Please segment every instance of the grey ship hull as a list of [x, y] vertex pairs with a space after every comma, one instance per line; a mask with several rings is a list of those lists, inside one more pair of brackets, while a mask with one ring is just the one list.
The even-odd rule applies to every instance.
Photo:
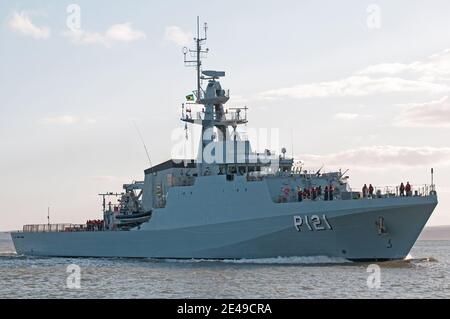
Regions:
[[[223, 259], [264, 258], [296, 256], [324, 256], [345, 258], [351, 260], [383, 260], [402, 259], [407, 256], [437, 204], [437, 196], [376, 199], [324, 202], [312, 202], [277, 204], [273, 203], [258, 203], [244, 211], [228, 211], [231, 215], [241, 216], [240, 220], [207, 221], [206, 212], [203, 225], [183, 225], [183, 219], [174, 228], [166, 227], [163, 218], [143, 225], [140, 230], [123, 231], [37, 233], [16, 232], [11, 234], [18, 254], [42, 256], [75, 257], [137, 257], [191, 259]], [[311, 217], [315, 215], [321, 216], [325, 215], [330, 227], [310, 230], [305, 223], [300, 227], [294, 227], [294, 216]], [[383, 216], [386, 232], [381, 234], [377, 226], [379, 218]], [[164, 214], [154, 214], [176, 219], [166, 207]], [[177, 213], [190, 214], [183, 211]]]

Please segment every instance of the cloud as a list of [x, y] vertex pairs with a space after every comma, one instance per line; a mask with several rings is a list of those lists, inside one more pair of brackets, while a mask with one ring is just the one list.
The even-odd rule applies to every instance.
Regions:
[[106, 46], [108, 45], [103, 35], [99, 33], [93, 32], [88, 32], [81, 30], [72, 30], [68, 31], [65, 31], [61, 34], [65, 37], [69, 39], [72, 43], [80, 45], [85, 44], [101, 44]]
[[372, 146], [346, 150], [325, 155], [307, 155], [299, 156], [306, 164], [317, 163], [324, 164], [328, 167], [333, 168], [346, 168], [350, 167], [354, 168], [373, 169], [402, 168], [429, 167], [437, 165], [445, 166], [450, 165], [450, 147], [444, 147], [440, 148], [432, 147], [419, 147], [391, 146], [388, 145], [384, 146]]
[[165, 35], [168, 40], [173, 42], [179, 46], [185, 46], [189, 44], [192, 39], [192, 33], [182, 30], [180, 27], [176, 26], [170, 26], [166, 28], [166, 30]]
[[345, 120], [350, 121], [348, 120], [365, 119], [372, 118], [373, 116], [369, 114], [350, 113], [341, 112], [339, 113], [334, 114], [334, 119], [339, 120]]
[[50, 29], [47, 27], [39, 27], [33, 24], [28, 14], [24, 12], [14, 12], [12, 16], [7, 23], [10, 29], [19, 32], [24, 35], [33, 37], [35, 39], [48, 39], [50, 36]]
[[404, 64], [400, 63], [381, 63], [383, 64], [378, 64], [370, 66], [362, 70], [357, 72], [357, 74], [362, 75], [369, 75], [380, 74], [395, 75], [399, 74], [408, 70], [408, 66]]
[[248, 103], [249, 103], [250, 99], [242, 95], [236, 94], [234, 94], [231, 96], [230, 103], [235, 104], [244, 105]]
[[332, 81], [326, 81], [308, 84], [302, 84], [290, 87], [271, 90], [260, 93], [259, 97], [265, 99], [294, 98], [298, 99], [313, 98], [332, 98], [371, 96], [382, 94], [415, 93], [440, 94], [450, 92], [450, 49], [446, 49], [436, 54], [430, 56], [421, 61], [417, 61], [410, 63], [382, 63], [369, 66], [362, 70], [357, 71], [346, 77]]
[[391, 75], [414, 76], [426, 81], [443, 82], [450, 82], [450, 49], [446, 49], [428, 57], [422, 61], [415, 61], [411, 63], [383, 63], [370, 66], [358, 72], [359, 75]]
[[340, 120], [354, 120], [358, 118], [359, 116], [359, 114], [353, 113], [338, 113], [334, 115], [334, 118]]
[[145, 33], [141, 31], [133, 29], [131, 23], [124, 23], [110, 26], [104, 33], [86, 31], [82, 30], [71, 30], [65, 31], [61, 34], [67, 38], [73, 43], [78, 45], [97, 44], [103, 45], [110, 48], [113, 44], [120, 43], [127, 43], [136, 41], [147, 38], [146, 37]]
[[96, 119], [90, 118], [81, 118], [69, 115], [61, 115], [63, 116], [48, 117], [40, 120], [41, 124], [52, 125], [64, 125], [83, 124], [94, 124], [97, 122]]
[[63, 115], [63, 116], [54, 117], [50, 117], [46, 118], [41, 121], [44, 124], [52, 124], [69, 125], [78, 122], [78, 119], [75, 117], [67, 115]]
[[399, 115], [395, 118], [394, 123], [396, 126], [407, 127], [450, 127], [450, 99], [446, 96], [442, 98], [442, 99], [425, 103], [406, 104], [400, 105], [403, 108]]
[[352, 76], [334, 81], [298, 85], [293, 87], [272, 90], [260, 93], [259, 97], [265, 99], [288, 98], [298, 98], [296, 99], [313, 98], [346, 97], [355, 97], [368, 96], [380, 94], [399, 93], [437, 93], [448, 92], [450, 89], [450, 85], [418, 80], [410, 80], [393, 77], [373, 78], [366, 76]]
[[123, 24], [117, 24], [112, 26], [106, 31], [105, 36], [108, 40], [112, 41], [123, 42], [131, 42], [143, 39], [147, 36], [141, 31], [133, 29], [131, 23], [125, 23]]

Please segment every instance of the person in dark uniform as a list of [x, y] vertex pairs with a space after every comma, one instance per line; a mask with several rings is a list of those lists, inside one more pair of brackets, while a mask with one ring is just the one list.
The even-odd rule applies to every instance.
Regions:
[[303, 193], [301, 188], [298, 188], [297, 192], [298, 196], [298, 201], [301, 202], [302, 202], [303, 198]]
[[372, 198], [373, 198], [374, 186], [373, 188], [372, 184], [369, 184], [369, 197]]
[[362, 189], [363, 197], [364, 198], [368, 197], [367, 196], [368, 189], [366, 184], [365, 183]]
[[400, 186], [400, 196], [404, 196], [405, 194], [404, 195], [405, 189], [405, 185], [404, 187], [403, 181]]

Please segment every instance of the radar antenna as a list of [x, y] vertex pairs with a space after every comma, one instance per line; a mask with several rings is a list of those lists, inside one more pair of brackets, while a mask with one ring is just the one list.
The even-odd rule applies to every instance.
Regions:
[[[207, 23], [204, 23], [204, 35], [202, 39], [200, 36], [200, 19], [197, 15], [197, 37], [193, 39], [196, 43], [196, 49], [189, 49], [186, 47], [183, 48], [184, 60], [185, 66], [196, 67], [197, 79], [196, 104], [199, 104], [201, 99], [201, 78], [202, 54], [206, 55], [209, 51], [209, 49], [202, 50], [202, 46], [207, 39], [207, 32], [208, 28]], [[188, 59], [187, 55], [189, 52], [192, 59]]]

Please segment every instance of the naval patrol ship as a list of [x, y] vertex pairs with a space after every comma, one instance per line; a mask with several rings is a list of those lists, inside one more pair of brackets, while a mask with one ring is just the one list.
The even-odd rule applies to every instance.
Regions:
[[407, 256], [437, 204], [437, 196], [434, 185], [415, 187], [405, 193], [397, 188], [377, 188], [368, 192], [353, 191], [349, 185], [349, 177], [340, 171], [326, 173], [307, 171], [292, 158], [287, 157], [285, 148], [279, 155], [270, 150], [254, 151], [249, 142], [237, 133], [237, 127], [247, 123], [247, 108], [225, 107], [230, 98], [229, 91], [223, 90], [220, 81], [226, 72], [202, 69], [202, 58], [209, 50], [203, 49], [207, 34], [200, 36], [198, 20], [194, 50], [184, 49], [185, 63], [196, 68], [196, 90], [186, 99], [191, 101], [182, 105], [181, 120], [187, 125], [199, 125], [202, 131], [197, 158], [172, 159], [147, 169], [144, 181], [123, 185], [123, 193], [100, 193], [103, 198], [103, 218], [82, 224], [60, 224], [24, 225], [23, 230], [11, 233], [18, 254], [41, 256], [74, 257], [142, 257], [172, 259], [248, 259], [299, 256], [327, 256], [359, 261], [403, 259]]

